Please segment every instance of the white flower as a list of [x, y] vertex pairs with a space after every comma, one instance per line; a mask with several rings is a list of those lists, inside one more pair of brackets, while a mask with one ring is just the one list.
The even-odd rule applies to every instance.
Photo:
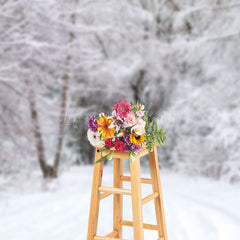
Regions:
[[117, 135], [117, 137], [123, 137], [125, 133], [126, 132], [120, 131]]
[[145, 106], [141, 104], [139, 104], [140, 106], [139, 105], [140, 109], [141, 110], [143, 111]]
[[99, 113], [99, 117], [103, 117], [105, 114], [103, 113]]
[[112, 111], [112, 117], [116, 117], [117, 115], [116, 116], [116, 111], [114, 111], [116, 110]]
[[109, 126], [109, 128], [113, 128], [115, 127], [117, 132], [118, 132], [123, 124], [123, 120], [118, 116], [116, 115], [116, 111], [113, 111], [111, 116], [109, 117], [107, 117], [113, 119], [113, 121]]
[[135, 126], [131, 128], [131, 132], [134, 132], [139, 135], [145, 134], [145, 128], [143, 126], [139, 125], [135, 125]]
[[96, 132], [96, 133], [92, 131], [89, 129], [88, 130], [87, 135], [88, 139], [91, 144], [92, 145], [97, 146], [103, 144], [103, 141], [100, 140], [100, 136], [99, 132]]

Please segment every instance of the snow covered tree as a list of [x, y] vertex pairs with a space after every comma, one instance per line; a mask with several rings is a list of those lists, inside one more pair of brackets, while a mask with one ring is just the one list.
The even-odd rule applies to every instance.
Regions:
[[223, 175], [231, 181], [237, 181], [239, 177], [239, 130], [239, 104], [238, 93], [240, 88], [238, 79], [239, 59], [239, 29], [240, 17], [239, 13], [240, 3], [236, 1], [211, 0], [197, 1], [124, 0], [116, 2], [109, 0], [96, 1], [84, 0], [59, 1], [55, 0], [46, 1], [40, 0], [32, 1], [18, 0], [0, 2], [0, 33], [1, 37], [0, 50], [0, 165], [1, 169], [25, 167], [29, 161], [33, 165], [38, 158], [44, 177], [57, 175], [60, 160], [67, 162], [92, 163], [93, 154], [86, 138], [87, 118], [92, 113], [112, 111], [109, 107], [118, 100], [125, 99], [132, 101], [139, 100], [151, 109], [153, 116], [159, 117], [159, 122], [168, 128], [168, 139], [165, 146], [161, 151], [162, 159], [161, 164], [175, 169], [202, 174], [218, 178]]

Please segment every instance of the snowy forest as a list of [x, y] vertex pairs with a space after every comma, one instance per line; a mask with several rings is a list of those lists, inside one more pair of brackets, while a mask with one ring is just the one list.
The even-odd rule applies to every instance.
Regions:
[[[87, 120], [91, 114], [103, 112], [111, 113], [114, 102], [124, 99], [135, 103], [139, 100], [157, 121], [167, 132], [167, 139], [163, 147], [158, 149], [160, 172], [163, 171], [163, 190], [166, 209], [167, 226], [169, 231], [169, 240], [218, 240], [227, 239], [238, 240], [239, 234], [240, 215], [234, 215], [240, 199], [239, 185], [240, 179], [240, 33], [240, 0], [178, 0], [47, 0], [0, 0], [0, 239], [6, 240], [55, 239], [65, 240], [86, 239], [87, 225], [94, 157], [94, 149], [87, 140]], [[194, 200], [187, 202], [182, 196], [198, 196], [205, 205], [194, 205]], [[230, 209], [225, 208], [216, 200], [225, 197], [224, 192], [228, 195], [226, 202]], [[65, 218], [60, 218], [62, 209], [72, 208], [74, 203], [77, 210], [71, 209]], [[184, 188], [182, 195], [175, 195], [174, 188], [178, 184]], [[105, 231], [110, 220], [111, 214], [107, 219], [105, 215], [106, 224], [100, 223], [99, 228]], [[186, 214], [182, 209], [192, 205], [193, 213]], [[109, 179], [112, 173], [110, 161], [106, 164]], [[216, 196], [211, 196], [211, 203], [207, 201], [208, 194], [214, 192]], [[19, 211], [30, 204], [29, 212]], [[152, 233], [147, 233], [147, 240], [154, 239]], [[192, 231], [186, 227], [192, 218]], [[54, 229], [60, 224], [67, 224], [60, 230]], [[205, 210], [208, 215], [200, 214], [200, 219], [195, 216]], [[220, 228], [224, 225], [228, 230], [228, 235]], [[39, 224], [40, 220], [42, 225], [31, 227], [32, 223]], [[178, 200], [179, 206], [175, 206], [173, 199]], [[223, 208], [227, 215], [219, 215]], [[49, 216], [49, 221], [44, 223], [45, 216]], [[43, 203], [43, 210], [38, 206]], [[143, 168], [147, 168], [147, 164], [143, 164]], [[45, 209], [49, 214], [44, 215]], [[197, 229], [200, 223], [201, 229]]]

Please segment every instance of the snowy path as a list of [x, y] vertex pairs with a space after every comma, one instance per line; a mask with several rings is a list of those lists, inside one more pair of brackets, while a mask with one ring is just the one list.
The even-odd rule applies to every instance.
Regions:
[[[86, 240], [87, 226], [93, 167], [88, 167], [74, 168], [65, 173], [56, 181], [52, 182], [46, 186], [38, 175], [32, 176], [29, 181], [21, 179], [16, 179], [7, 183], [5, 179], [0, 179], [0, 240]], [[200, 178], [198, 179], [170, 173], [164, 171], [161, 175], [163, 190], [165, 210], [169, 240], [240, 240], [240, 186], [231, 186], [222, 182], [216, 182]], [[111, 232], [112, 220], [112, 196], [101, 201], [98, 234], [103, 235]], [[155, 219], [153, 202], [144, 205], [143, 213], [144, 217], [144, 222], [155, 224]], [[131, 198], [128, 196], [124, 196], [124, 219], [131, 220]], [[104, 167], [104, 173], [103, 184], [106, 186], [111, 186], [112, 180], [112, 167]], [[157, 235], [155, 231], [145, 230], [145, 240], [157, 239]], [[133, 239], [132, 229], [128, 227], [124, 227], [124, 238], [129, 239]], [[150, 185], [143, 185], [143, 197], [152, 192]], [[142, 176], [149, 177], [147, 171], [143, 171]], [[124, 183], [124, 187], [130, 187], [128, 183]]]

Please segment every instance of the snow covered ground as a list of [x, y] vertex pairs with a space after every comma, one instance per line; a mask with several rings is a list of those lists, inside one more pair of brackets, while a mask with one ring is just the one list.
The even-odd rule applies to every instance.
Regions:
[[[88, 217], [90, 200], [93, 166], [85, 166], [83, 167], [73, 167], [61, 175], [59, 179], [53, 181], [48, 183], [44, 183], [39, 172], [36, 172], [27, 179], [19, 176], [14, 179], [10, 178], [0, 178], [0, 240], [85, 240], [87, 233]], [[187, 177], [182, 175], [161, 171], [161, 176], [163, 191], [168, 234], [169, 240], [240, 240], [240, 190], [239, 185], [232, 186], [222, 182], [217, 182], [201, 178]], [[112, 196], [101, 201], [99, 219], [98, 234], [103, 235], [112, 231]], [[155, 219], [153, 202], [148, 202], [143, 208], [144, 222], [151, 223], [155, 223]], [[104, 169], [103, 181], [103, 185], [108, 186], [112, 186], [112, 167], [107, 165]], [[124, 196], [124, 219], [131, 220], [131, 200], [130, 196]], [[157, 239], [157, 235], [155, 231], [145, 230], [145, 240]], [[133, 239], [132, 227], [123, 227], [125, 239]], [[151, 192], [151, 185], [143, 185], [143, 197]], [[142, 169], [142, 176], [149, 177], [148, 169]], [[124, 183], [124, 187], [130, 187], [128, 183]], [[126, 169], [125, 174], [129, 174]]]

